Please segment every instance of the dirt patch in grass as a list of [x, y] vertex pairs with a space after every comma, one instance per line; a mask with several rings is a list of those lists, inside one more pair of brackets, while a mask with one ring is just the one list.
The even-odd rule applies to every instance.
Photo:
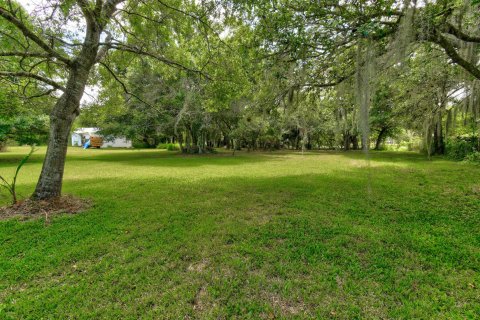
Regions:
[[70, 195], [65, 195], [63, 196], [47, 200], [36, 200], [28, 199], [22, 200], [13, 205], [5, 206], [0, 208], [0, 220], [3, 220], [13, 218], [18, 218], [21, 220], [27, 220], [44, 217], [47, 221], [53, 215], [65, 213], [68, 214], [75, 214], [86, 210], [92, 206], [91, 200], [78, 198]]

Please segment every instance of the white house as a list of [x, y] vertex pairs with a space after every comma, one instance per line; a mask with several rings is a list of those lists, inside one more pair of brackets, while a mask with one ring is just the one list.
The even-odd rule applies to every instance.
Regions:
[[[79, 128], [73, 132], [71, 136], [71, 140], [72, 146], [79, 146], [79, 147], [83, 146], [86, 141], [92, 136], [102, 136], [98, 134], [99, 128]], [[132, 141], [124, 137], [115, 137], [107, 140], [105, 137], [101, 148], [115, 147], [122, 148], [132, 148]]]

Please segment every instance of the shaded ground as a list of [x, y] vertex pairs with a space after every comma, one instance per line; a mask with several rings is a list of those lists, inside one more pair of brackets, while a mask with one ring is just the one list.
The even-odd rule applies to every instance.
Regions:
[[79, 198], [69, 195], [64, 195], [64, 196], [52, 199], [35, 201], [28, 198], [21, 200], [14, 204], [0, 207], [0, 220], [16, 218], [23, 220], [42, 218], [48, 223], [53, 215], [62, 214], [74, 214], [79, 213], [88, 209], [91, 207], [91, 201]]
[[[373, 153], [369, 169], [360, 153], [311, 153], [303, 155], [285, 152], [255, 154], [239, 153], [235, 158], [224, 154], [199, 157], [177, 155], [163, 151], [131, 151], [70, 149], [65, 176], [65, 192], [92, 199], [96, 206], [80, 215], [54, 217], [47, 228], [42, 220], [22, 222], [16, 220], [0, 221], [0, 318], [104, 318], [226, 319], [391, 318], [452, 319], [475, 318], [480, 315], [480, 167], [437, 159], [430, 161], [411, 153]], [[29, 195], [42, 166], [40, 153], [24, 169], [19, 178], [20, 194]], [[0, 173], [8, 176], [25, 150], [14, 149], [9, 153], [0, 155]]]

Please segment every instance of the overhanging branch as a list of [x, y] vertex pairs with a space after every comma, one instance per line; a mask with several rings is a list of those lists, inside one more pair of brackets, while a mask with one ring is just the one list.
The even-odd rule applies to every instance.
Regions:
[[447, 22], [445, 33], [448, 33], [452, 35], [461, 40], [468, 42], [480, 43], [480, 37], [476, 36], [472, 36], [465, 33], [451, 24]]
[[13, 56], [20, 57], [28, 57], [43, 58], [47, 58], [51, 57], [51, 54], [46, 53], [34, 52], [28, 52], [14, 51], [12, 52], [0, 52], [0, 56], [8, 56], [15, 57]]
[[466, 60], [462, 57], [460, 55], [452, 44], [441, 34], [438, 31], [436, 35], [432, 40], [443, 48], [448, 56], [452, 59], [453, 62], [459, 65], [471, 74], [476, 78], [480, 80], [480, 69], [474, 64]]
[[25, 25], [22, 21], [18, 19], [13, 15], [6, 9], [0, 6], [0, 16], [12, 24], [23, 33], [24, 36], [34, 42], [41, 48], [52, 56], [63, 62], [67, 65], [70, 66], [72, 62], [70, 59], [62, 55], [56, 51], [41, 39]]
[[120, 43], [116, 43], [109, 46], [112, 48], [121, 51], [130, 52], [135, 54], [149, 57], [173, 67], [189, 72], [198, 74], [210, 80], [212, 79], [205, 73], [200, 70], [193, 69], [185, 66], [182, 64], [159, 55], [149, 52], [137, 47], [133, 47], [125, 44]]
[[126, 94], [135, 98], [141, 102], [151, 107], [153, 107], [152, 105], [145, 101], [135, 94], [129, 91], [126, 85], [125, 84], [106, 63], [100, 62], [99, 63], [100, 65], [104, 67], [107, 71], [115, 80], [117, 82], [120, 84], [125, 94]]
[[354, 73], [350, 73], [350, 74], [340, 77], [335, 80], [330, 82], [316, 83], [308, 83], [301, 85], [302, 87], [311, 88], [324, 88], [333, 87], [340, 84], [354, 75]]
[[49, 85], [58, 90], [65, 91], [65, 87], [62, 86], [53, 80], [39, 75], [34, 73], [19, 71], [18, 72], [0, 71], [0, 77], [18, 77], [29, 78], [37, 80]]

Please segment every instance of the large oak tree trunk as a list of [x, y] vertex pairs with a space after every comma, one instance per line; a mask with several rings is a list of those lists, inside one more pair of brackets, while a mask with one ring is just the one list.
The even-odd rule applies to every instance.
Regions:
[[62, 116], [58, 116], [52, 113], [50, 123], [50, 136], [46, 156], [43, 165], [40, 177], [37, 184], [35, 191], [32, 197], [35, 199], [45, 199], [60, 196], [61, 194], [63, 175], [68, 143], [68, 137], [73, 121], [75, 118], [73, 115], [62, 119]]
[[[102, 60], [110, 47], [112, 36], [109, 32], [106, 32], [105, 42], [100, 43], [101, 34], [113, 15], [117, 10], [116, 6], [125, 0], [85, 1], [72, 1], [79, 7], [81, 14], [74, 13], [65, 20], [75, 20], [81, 16], [86, 20], [84, 42], [68, 53], [61, 50], [57, 51], [53, 44], [44, 37], [43, 33], [36, 35], [37, 28], [33, 29], [33, 25], [26, 25], [11, 5], [8, 10], [0, 6], [0, 16], [21, 32], [27, 41], [35, 42], [44, 52], [38, 53], [25, 52], [21, 57], [46, 57], [42, 62], [53, 63], [64, 66], [68, 78], [65, 86], [51, 79], [45, 78], [40, 75], [28, 72], [12, 73], [24, 77], [34, 78], [64, 92], [57, 101], [50, 115], [50, 133], [48, 146], [40, 177], [32, 198], [37, 199], [45, 199], [60, 196], [68, 143], [68, 138], [73, 122], [80, 112], [79, 107], [89, 76], [90, 71], [94, 65]], [[17, 56], [18, 52], [12, 55]]]
[[101, 58], [96, 55], [99, 53], [99, 41], [102, 28], [98, 21], [88, 19], [85, 41], [76, 59], [74, 59], [69, 67], [69, 74], [65, 90], [63, 94], [58, 100], [50, 116], [50, 133], [48, 146], [40, 177], [34, 192], [32, 198], [37, 200], [54, 198], [61, 195], [62, 185], [68, 142], [68, 138], [73, 122], [80, 112], [79, 106], [88, 80], [90, 71], [96, 62]]
[[[90, 58], [86, 64], [77, 64], [77, 66], [71, 69], [65, 92], [57, 101], [50, 116], [50, 133], [48, 146], [41, 173], [35, 190], [32, 196], [33, 199], [39, 200], [57, 197], [61, 195], [63, 175], [68, 144], [68, 138], [73, 122], [79, 113], [80, 101], [83, 95], [86, 84], [88, 80], [89, 71], [93, 65], [94, 59]], [[94, 53], [90, 54], [94, 57]]]

